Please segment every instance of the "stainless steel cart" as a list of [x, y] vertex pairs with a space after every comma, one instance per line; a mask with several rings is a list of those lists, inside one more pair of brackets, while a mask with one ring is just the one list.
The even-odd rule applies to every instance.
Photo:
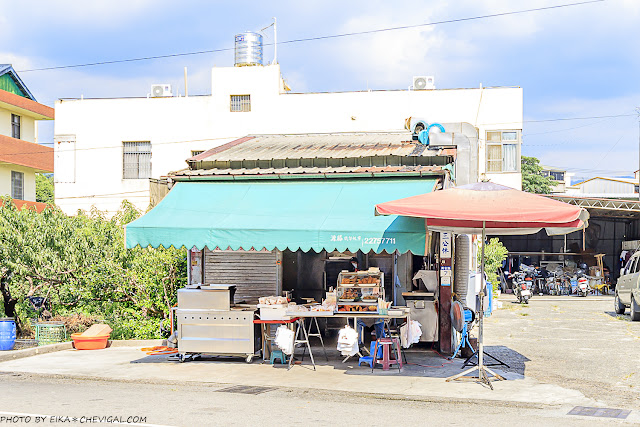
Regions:
[[178, 344], [178, 357], [181, 362], [189, 359], [196, 355], [239, 356], [245, 357], [247, 362], [251, 362], [259, 347], [254, 323], [255, 309], [244, 307], [235, 307], [233, 301], [235, 290], [235, 285], [191, 285], [178, 291], [178, 306], [176, 312]]

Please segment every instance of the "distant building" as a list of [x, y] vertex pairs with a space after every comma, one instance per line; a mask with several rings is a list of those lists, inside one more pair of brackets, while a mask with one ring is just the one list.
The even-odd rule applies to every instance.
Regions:
[[52, 148], [37, 144], [37, 120], [54, 120], [54, 109], [38, 103], [14, 70], [10, 64], [0, 64], [0, 195], [8, 195], [14, 199], [17, 205], [30, 204], [35, 206], [36, 196], [36, 173], [52, 173], [54, 169], [54, 152]]
[[638, 199], [639, 195], [639, 187], [637, 179], [627, 178], [596, 177], [574, 184], [566, 193], [573, 196], [598, 198], [633, 199]]
[[559, 194], [567, 192], [567, 191], [571, 185], [571, 178], [576, 174], [570, 173], [563, 169], [554, 167], [546, 166], [541, 165], [542, 169], [541, 175], [552, 178], [555, 182], [555, 184], [552, 188], [550, 192], [554, 194], [559, 193]]

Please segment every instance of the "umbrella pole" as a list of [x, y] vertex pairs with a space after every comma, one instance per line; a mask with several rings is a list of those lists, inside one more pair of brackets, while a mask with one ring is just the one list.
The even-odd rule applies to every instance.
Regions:
[[[486, 295], [485, 288], [484, 272], [485, 256], [486, 222], [483, 220], [482, 238], [481, 242], [482, 246], [481, 251], [481, 263], [480, 267], [481, 277], [480, 303], [478, 312], [479, 314], [478, 351], [478, 366], [477, 364], [478, 375], [477, 380], [488, 385], [493, 391], [493, 387], [487, 372], [494, 377], [491, 379], [503, 380], [505, 379], [484, 365], [483, 357], [484, 355], [483, 334], [484, 312], [484, 296]], [[465, 375], [476, 370], [475, 366], [460, 373], [446, 379], [448, 381], [462, 379], [476, 379], [472, 377], [465, 377]]]

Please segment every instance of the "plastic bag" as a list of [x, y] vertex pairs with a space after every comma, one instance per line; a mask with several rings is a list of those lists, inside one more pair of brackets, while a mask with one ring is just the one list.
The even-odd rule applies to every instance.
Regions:
[[347, 325], [347, 326], [339, 331], [338, 336], [337, 350], [339, 350], [343, 356], [352, 356], [359, 352], [358, 339], [358, 334], [354, 329]]
[[286, 355], [291, 355], [293, 351], [294, 332], [285, 326], [283, 325], [277, 328], [274, 343], [275, 341], [276, 346], [282, 350]]

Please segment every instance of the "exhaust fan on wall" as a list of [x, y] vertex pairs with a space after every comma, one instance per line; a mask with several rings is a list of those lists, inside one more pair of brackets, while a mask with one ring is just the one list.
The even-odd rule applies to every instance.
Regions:
[[435, 89], [435, 85], [434, 78], [433, 76], [414, 76], [413, 79], [413, 90]]
[[151, 86], [151, 96], [154, 97], [168, 97], [172, 96], [171, 84], [156, 84]]

